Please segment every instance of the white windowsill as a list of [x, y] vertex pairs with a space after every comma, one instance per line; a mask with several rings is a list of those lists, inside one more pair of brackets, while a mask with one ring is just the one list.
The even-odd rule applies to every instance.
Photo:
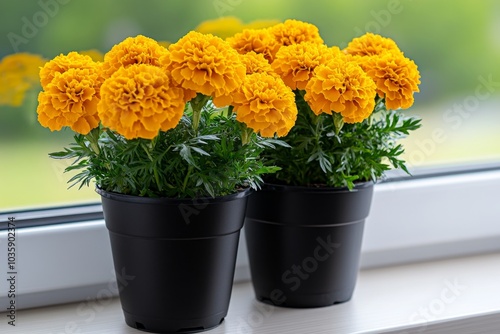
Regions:
[[[235, 283], [228, 315], [222, 324], [207, 333], [214, 334], [229, 333], [233, 334], [252, 333], [272, 334], [287, 333], [439, 333], [461, 334], [470, 333], [492, 334], [500, 332], [500, 285], [497, 280], [500, 275], [500, 253], [482, 255], [374, 269], [361, 270], [353, 299], [345, 303], [322, 308], [306, 309], [291, 309], [270, 306], [256, 301], [250, 282]], [[16, 327], [7, 326], [6, 319], [3, 315], [0, 326], [2, 332], [8, 329], [10, 333], [141, 333], [125, 324], [118, 298], [98, 300], [21, 311], [17, 313]]]
[[[499, 297], [500, 255], [479, 255], [500, 252], [500, 207], [498, 203], [500, 184], [500, 170], [488, 171], [376, 184], [371, 212], [366, 222], [361, 259], [361, 274], [353, 300], [345, 304], [313, 310], [295, 310], [275, 308], [254, 301], [253, 292], [249, 283], [250, 276], [244, 234], [240, 239], [233, 297], [227, 321], [212, 333], [279, 333], [297, 329], [296, 333], [340, 333], [365, 332], [380, 333], [382, 328], [400, 328], [410, 325], [421, 307], [439, 306], [440, 293], [446, 288], [446, 280], [462, 283], [470, 287], [452, 303], [444, 303], [445, 307], [432, 321], [444, 321], [443, 326], [464, 326], [464, 322], [448, 320], [462, 318], [466, 325], [476, 326], [475, 321], [485, 326], [497, 321], [494, 333], [500, 333]], [[48, 333], [47, 328], [53, 328], [51, 334], [96, 332], [117, 333], [139, 333], [125, 326], [117, 299], [102, 308], [95, 301], [96, 296], [109, 294], [115, 281], [108, 234], [102, 220], [17, 229], [18, 284], [16, 294], [19, 327], [7, 326], [6, 314], [0, 314], [0, 331], [16, 329], [20, 333]], [[8, 304], [6, 279], [0, 279], [0, 313]], [[0, 254], [5, 254], [6, 242], [6, 231], [0, 231]], [[234, 320], [263, 325], [234, 331], [239, 324]], [[23, 309], [71, 302], [78, 303], [23, 311]], [[7, 268], [7, 256], [0, 256], [0, 268]], [[449, 333], [490, 333], [486, 330], [462, 332], [454, 330]], [[72, 329], [68, 319], [73, 319], [82, 329]], [[453, 260], [432, 261], [451, 257], [464, 257]], [[426, 333], [433, 326], [429, 321]], [[445, 294], [446, 301], [453, 298]], [[411, 332], [424, 328], [419, 326]], [[421, 264], [407, 264], [417, 261]]]

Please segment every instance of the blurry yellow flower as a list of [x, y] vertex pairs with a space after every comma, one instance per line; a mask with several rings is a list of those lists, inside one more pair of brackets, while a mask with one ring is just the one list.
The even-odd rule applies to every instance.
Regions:
[[355, 56], [370, 56], [382, 54], [388, 51], [392, 50], [396, 51], [400, 51], [398, 46], [393, 40], [389, 38], [383, 37], [379, 35], [371, 33], [367, 33], [360, 37], [353, 39], [344, 50], [345, 53]]
[[39, 75], [40, 68], [47, 60], [41, 57], [42, 56], [26, 53], [16, 53], [4, 57], [0, 63], [0, 105], [10, 105], [16, 107], [22, 105], [27, 91], [36, 88], [39, 84]]
[[163, 47], [167, 49], [168, 49], [168, 47], [173, 43], [169, 41], [158, 41], [158, 44]]
[[91, 49], [89, 50], [79, 51], [80, 54], [90, 56], [94, 62], [102, 62], [104, 59], [104, 54], [100, 51], [96, 49]]
[[237, 120], [244, 123], [250, 128], [264, 137], [273, 137], [275, 134], [279, 136], [285, 136], [294, 125], [297, 117], [297, 108], [295, 102], [295, 96], [291, 89], [285, 85], [279, 77], [270, 75], [265, 73], [255, 73], [246, 76], [243, 85], [234, 95], [233, 105], [237, 116]]
[[206, 34], [212, 34], [221, 38], [225, 39], [238, 33], [246, 29], [260, 29], [269, 27], [275, 25], [281, 21], [275, 20], [258, 20], [245, 24], [238, 18], [233, 16], [227, 16], [211, 20], [204, 21], [197, 26], [194, 30], [201, 33]]
[[367, 118], [373, 111], [376, 92], [376, 87], [373, 81], [356, 62], [346, 60], [346, 58], [338, 56], [326, 63], [319, 65], [315, 70], [314, 76], [310, 80], [305, 89], [306, 93], [304, 97], [316, 115], [323, 113], [332, 114], [332, 110], [343, 115], [344, 122], [349, 123], [355, 123], [360, 122]]
[[205, 34], [212, 34], [221, 38], [224, 39], [237, 33], [243, 30], [243, 22], [239, 18], [231, 16], [226, 17], [222, 17], [212, 20], [208, 20], [204, 21], [197, 26], [194, 30], [200, 33]]
[[281, 47], [276, 55], [272, 65], [274, 71], [281, 76], [286, 85], [294, 90], [297, 89], [304, 90], [309, 80], [313, 75], [314, 69], [321, 64], [326, 62], [341, 52], [337, 49], [333, 48], [328, 48], [326, 45], [309, 42], [305, 42], [300, 44], [294, 44]]
[[59, 130], [63, 127], [67, 126], [77, 133], [86, 134], [92, 129], [98, 126], [99, 120], [97, 113], [97, 105], [99, 101], [96, 87], [99, 83], [98, 75], [95, 70], [87, 68], [70, 68], [63, 72], [55, 72], [54, 78], [46, 86], [44, 91], [39, 94], [38, 99], [39, 104], [37, 109], [38, 119], [41, 125], [48, 128], [52, 131]]
[[276, 39], [269, 29], [246, 29], [241, 32], [234, 35], [233, 37], [227, 38], [227, 42], [239, 53], [242, 54], [252, 51], [263, 54], [266, 59], [270, 62], [272, 62], [281, 45]]
[[272, 75], [278, 75], [272, 68], [271, 64], [266, 60], [263, 54], [259, 54], [254, 52], [255, 51], [250, 51], [250, 52], [240, 55], [240, 59], [241, 59], [246, 68], [246, 74], [259, 73], [266, 73]]
[[101, 88], [101, 100], [97, 107], [102, 124], [116, 131], [128, 139], [141, 138], [152, 139], [157, 135], [159, 130], [166, 131], [176, 126], [183, 115], [185, 104], [182, 88], [170, 86], [170, 79], [163, 69], [152, 65], [142, 64], [137, 64], [118, 69], [113, 75], [104, 82]]
[[311, 42], [319, 44], [323, 44], [324, 42], [322, 38], [320, 37], [318, 28], [315, 25], [297, 20], [289, 19], [282, 23], [276, 25], [269, 28], [272, 34], [273, 34], [280, 45], [285, 46], [302, 43], [303, 42]]
[[87, 69], [95, 70], [96, 64], [90, 56], [80, 54], [76, 52], [71, 52], [66, 55], [62, 54], [47, 62], [40, 70], [39, 77], [40, 75], [40, 81], [43, 89], [46, 89], [53, 79], [57, 74], [61, 74], [72, 68]]
[[26, 92], [30, 89], [31, 86], [19, 76], [9, 73], [8, 74], [2, 73], [0, 76], [0, 105], [7, 105], [15, 107], [22, 106]]
[[414, 102], [413, 92], [419, 92], [420, 76], [417, 66], [413, 61], [405, 57], [402, 52], [396, 51], [389, 51], [377, 56], [367, 57], [368, 59], [360, 64], [369, 76], [373, 79], [377, 87], [377, 92], [380, 97], [385, 98], [385, 103], [388, 109], [395, 110], [401, 108], [406, 109], [412, 106]]
[[112, 47], [112, 49], [105, 54], [102, 69], [104, 78], [108, 78], [121, 67], [126, 67], [135, 64], [147, 64], [155, 66], [160, 66], [160, 57], [168, 54], [168, 50], [153, 39], [140, 35], [133, 37], [129, 37]]
[[185, 89], [208, 96], [212, 96], [214, 103], [221, 106], [229, 104], [232, 100], [231, 95], [242, 84], [246, 71], [244, 64], [240, 60], [239, 55], [230, 45], [220, 38], [209, 34], [203, 34], [192, 31], [170, 46], [169, 50], [170, 54], [166, 56], [162, 57], [162, 62], [166, 67], [172, 78], [175, 83]]
[[277, 20], [254, 20], [256, 21], [248, 22], [250, 23], [244, 25], [243, 28], [244, 29], [261, 29], [268, 28], [277, 24], [281, 23], [281, 21]]

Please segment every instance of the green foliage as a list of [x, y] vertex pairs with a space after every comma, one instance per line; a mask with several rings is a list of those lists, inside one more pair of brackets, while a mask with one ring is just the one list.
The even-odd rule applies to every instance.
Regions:
[[72, 185], [88, 186], [94, 178], [97, 185], [104, 190], [125, 194], [152, 197], [191, 198], [203, 196], [221, 196], [233, 193], [239, 189], [249, 187], [257, 189], [263, 181], [261, 175], [278, 171], [277, 167], [264, 165], [259, 156], [265, 148], [287, 145], [279, 140], [263, 138], [252, 133], [247, 144], [243, 144], [240, 134], [247, 132], [243, 125], [235, 120], [235, 115], [225, 110], [218, 110], [209, 105], [203, 109], [196, 131], [192, 124], [192, 111], [186, 110], [180, 122], [175, 128], [165, 132], [160, 132], [158, 136], [151, 140], [145, 139], [128, 140], [107, 129], [96, 128], [87, 135], [75, 135], [75, 143], [61, 152], [52, 153], [50, 157], [62, 159], [74, 159], [73, 163], [66, 171], [78, 170], [77, 174], [69, 180]]
[[276, 174], [266, 177], [266, 182], [281, 183], [292, 185], [347, 187], [352, 189], [355, 182], [375, 181], [381, 178], [384, 172], [392, 168], [399, 168], [408, 173], [405, 163], [400, 157], [404, 150], [398, 140], [403, 138], [421, 126], [419, 118], [405, 116], [401, 111], [386, 110], [384, 100], [377, 101], [375, 110], [371, 116], [363, 122], [354, 124], [343, 124], [337, 117], [336, 112], [331, 115], [323, 114], [316, 116], [304, 101], [301, 95], [297, 92], [296, 97], [299, 113], [296, 125], [284, 139], [292, 148], [278, 147], [274, 150], [265, 151], [264, 157], [269, 164], [276, 165], [282, 168]]

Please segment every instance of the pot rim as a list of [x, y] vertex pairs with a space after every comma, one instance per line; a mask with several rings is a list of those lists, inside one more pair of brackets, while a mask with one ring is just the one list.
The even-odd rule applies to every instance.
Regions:
[[323, 193], [336, 192], [334, 193], [345, 192], [350, 193], [354, 192], [361, 191], [368, 188], [373, 187], [374, 183], [373, 181], [368, 181], [364, 182], [355, 183], [354, 189], [350, 190], [346, 187], [340, 187], [318, 186], [303, 186], [287, 185], [271, 183], [263, 183], [262, 190], [282, 191], [287, 192], [298, 192], [309, 193], [307, 192], [316, 193]]
[[227, 195], [214, 197], [206, 197], [184, 198], [156, 197], [149, 197], [133, 195], [123, 194], [120, 193], [107, 191], [102, 189], [96, 185], [95, 190], [98, 194], [105, 198], [113, 200], [137, 203], [150, 204], [161, 204], [159, 203], [179, 205], [180, 204], [192, 204], [193, 202], [200, 203], [217, 203], [236, 200], [237, 199], [243, 198], [251, 194], [254, 190], [251, 188], [246, 188], [239, 190], [235, 193]]

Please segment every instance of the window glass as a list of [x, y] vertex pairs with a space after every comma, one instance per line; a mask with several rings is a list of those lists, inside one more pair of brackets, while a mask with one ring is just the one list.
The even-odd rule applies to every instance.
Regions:
[[[423, 117], [423, 127], [406, 140], [406, 159], [411, 167], [491, 162], [500, 160], [500, 113], [498, 109], [500, 101], [500, 2], [492, 0], [477, 1], [455, 0], [452, 7], [448, 1], [418, 0], [335, 1], [329, 0], [304, 1], [296, 0], [215, 0], [194, 2], [178, 0], [125, 1], [115, 0], [99, 1], [41, 0], [28, 2], [10, 1], [1, 4], [0, 37], [0, 58], [16, 53], [28, 52], [49, 60], [60, 53], [95, 49], [103, 54], [126, 37], [141, 34], [163, 41], [175, 41], [203, 21], [216, 19], [225, 16], [234, 16], [246, 23], [258, 20], [282, 20], [293, 18], [314, 23], [327, 44], [345, 47], [350, 40], [369, 31], [394, 39], [407, 56], [418, 64], [421, 75], [420, 93], [416, 94], [414, 106], [407, 113]], [[78, 201], [99, 201], [98, 197], [92, 188], [67, 190], [67, 180], [72, 176], [62, 173], [68, 162], [49, 159], [48, 153], [60, 150], [72, 140], [72, 133], [68, 130], [52, 133], [38, 124], [36, 118], [37, 85], [31, 90], [20, 89], [11, 78], [0, 77], [0, 211], [12, 208], [63, 204]], [[15, 91], [6, 91], [6, 87], [17, 86]]]

